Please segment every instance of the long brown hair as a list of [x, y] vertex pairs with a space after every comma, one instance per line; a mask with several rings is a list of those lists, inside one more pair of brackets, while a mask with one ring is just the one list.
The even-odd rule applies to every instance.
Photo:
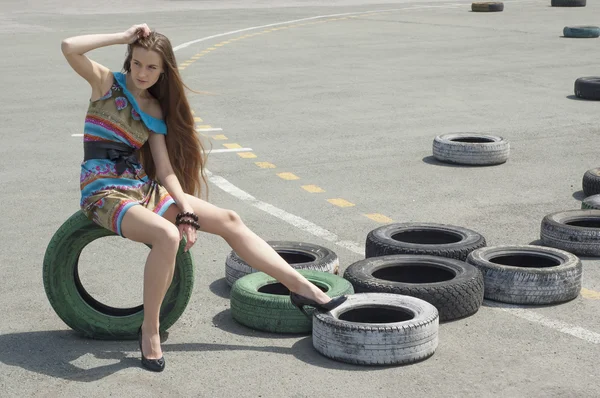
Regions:
[[[204, 169], [206, 158], [203, 145], [195, 129], [194, 121], [189, 104], [184, 91], [184, 87], [191, 91], [183, 82], [179, 73], [171, 43], [167, 37], [159, 33], [153, 31], [146, 37], [140, 38], [135, 42], [128, 45], [126, 57], [123, 67], [124, 71], [131, 72], [131, 63], [133, 50], [136, 46], [156, 52], [160, 55], [163, 61], [163, 73], [157, 82], [148, 89], [149, 93], [159, 101], [167, 127], [166, 144], [171, 164], [184, 192], [199, 197], [202, 192], [202, 182], [208, 191]], [[152, 179], [156, 179], [156, 168], [153, 160], [148, 141], [139, 150], [140, 159], [147, 174]]]

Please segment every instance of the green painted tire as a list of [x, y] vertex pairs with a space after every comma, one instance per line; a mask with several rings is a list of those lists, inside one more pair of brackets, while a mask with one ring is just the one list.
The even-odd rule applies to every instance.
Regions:
[[[143, 305], [129, 308], [114, 308], [99, 302], [88, 293], [81, 283], [78, 272], [78, 263], [81, 252], [90, 242], [103, 237], [117, 234], [96, 224], [85, 216], [84, 212], [78, 211], [69, 218], [56, 232], [48, 244], [43, 263], [43, 280], [45, 291], [51, 305], [57, 314], [69, 327], [87, 337], [98, 339], [137, 339], [137, 331], [143, 320]], [[184, 244], [182, 240], [177, 256], [173, 280], [162, 303], [160, 317], [160, 331], [164, 332], [175, 323], [185, 310], [192, 292], [194, 280], [194, 267], [190, 252], [183, 252]]]
[[596, 38], [600, 37], [600, 28], [596, 26], [565, 26], [563, 29], [563, 34], [565, 37], [582, 38]]
[[[233, 284], [230, 296], [232, 317], [242, 325], [258, 330], [277, 333], [310, 333], [312, 329], [312, 322], [291, 303], [288, 289], [272, 277], [262, 272], [257, 272], [245, 276], [237, 280]], [[298, 270], [299, 273], [306, 277], [309, 281], [323, 289], [328, 296], [333, 297], [355, 293], [350, 282], [339, 276], [325, 272], [310, 270]]]

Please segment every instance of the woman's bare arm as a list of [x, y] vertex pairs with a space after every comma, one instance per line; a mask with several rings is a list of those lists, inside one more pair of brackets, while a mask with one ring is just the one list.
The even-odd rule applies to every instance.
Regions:
[[153, 158], [156, 168], [156, 175], [161, 184], [165, 187], [180, 209], [184, 212], [193, 212], [192, 208], [187, 201], [183, 189], [172, 168], [166, 145], [166, 141], [164, 136], [160, 134], [152, 133], [149, 138], [149, 142]]
[[64, 39], [61, 44], [61, 49], [70, 66], [92, 86], [93, 91], [101, 93], [103, 84], [110, 73], [110, 70], [104, 66], [88, 58], [84, 54], [94, 49], [117, 44], [129, 44], [136, 40], [141, 35], [146, 36], [151, 31], [145, 23], [140, 25], [135, 25], [123, 32], [110, 34], [96, 34], [77, 36]]

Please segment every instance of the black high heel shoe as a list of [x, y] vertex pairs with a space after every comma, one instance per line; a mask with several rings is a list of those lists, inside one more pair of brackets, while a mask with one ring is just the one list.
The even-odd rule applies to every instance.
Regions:
[[318, 310], [324, 311], [328, 311], [332, 310], [340, 305], [347, 300], [347, 296], [340, 296], [335, 298], [324, 304], [320, 304], [310, 299], [293, 292], [290, 292], [290, 299], [293, 305], [299, 309], [302, 313], [310, 319], [313, 317], [303, 308], [308, 305], [313, 307]]
[[156, 372], [162, 372], [165, 367], [165, 363], [164, 356], [158, 359], [148, 359], [144, 356], [142, 348], [142, 330], [141, 325], [138, 331], [138, 337], [140, 350], [142, 358], [141, 360], [143, 367], [149, 370]]

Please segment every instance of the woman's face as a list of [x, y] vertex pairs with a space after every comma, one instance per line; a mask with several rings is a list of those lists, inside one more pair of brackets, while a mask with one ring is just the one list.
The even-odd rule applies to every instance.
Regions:
[[141, 47], [134, 47], [132, 52], [131, 69], [131, 73], [132, 79], [136, 87], [140, 89], [147, 89], [154, 85], [158, 80], [163, 70], [162, 60], [160, 55], [156, 52], [151, 50], [147, 50]]

